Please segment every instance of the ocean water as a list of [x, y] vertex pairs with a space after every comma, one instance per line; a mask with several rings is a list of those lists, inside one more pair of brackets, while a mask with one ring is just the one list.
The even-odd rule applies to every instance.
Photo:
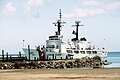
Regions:
[[109, 62], [111, 62], [113, 63], [104, 67], [109, 68], [120, 68], [120, 52], [110, 52], [109, 51], [108, 56], [107, 58], [103, 58]]

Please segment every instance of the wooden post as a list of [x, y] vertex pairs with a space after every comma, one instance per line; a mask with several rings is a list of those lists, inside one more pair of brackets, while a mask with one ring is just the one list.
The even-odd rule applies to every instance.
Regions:
[[21, 63], [22, 61], [21, 56], [21, 52], [19, 50], [19, 56]]
[[21, 52], [19, 50], [19, 56], [21, 59]]
[[28, 45], [28, 50], [29, 60], [30, 62], [30, 45]]
[[54, 53], [53, 55], [53, 61], [54, 59]]
[[8, 61], [8, 51], [6, 54], [6, 61]]
[[10, 54], [10, 60], [12, 63], [12, 56]]
[[2, 50], [2, 61], [4, 61], [4, 50]]
[[34, 57], [34, 61], [36, 61], [36, 57]]
[[47, 55], [47, 60], [49, 60], [49, 55]]

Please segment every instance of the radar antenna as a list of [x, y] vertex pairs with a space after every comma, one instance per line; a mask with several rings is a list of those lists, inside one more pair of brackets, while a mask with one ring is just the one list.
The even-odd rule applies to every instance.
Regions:
[[76, 35], [76, 38], [73, 38], [72, 41], [77, 41], [78, 39], [78, 27], [81, 26], [85, 26], [81, 24], [80, 25], [81, 21], [75, 21], [75, 24], [77, 25], [73, 25], [71, 26], [76, 27], [76, 32], [73, 30], [72, 34]]
[[67, 22], [62, 22], [61, 19], [62, 17], [61, 10], [60, 8], [59, 17], [58, 21], [53, 23], [54, 25], [58, 27], [58, 31], [56, 31], [56, 35], [60, 35], [61, 33], [60, 34], [61, 28], [63, 26], [65, 26], [61, 24], [63, 24]]

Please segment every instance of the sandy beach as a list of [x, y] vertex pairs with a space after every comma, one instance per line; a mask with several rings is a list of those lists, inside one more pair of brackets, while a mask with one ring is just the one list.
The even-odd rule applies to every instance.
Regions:
[[120, 68], [116, 68], [118, 69], [33, 69], [17, 70], [0, 70], [0, 80], [120, 80]]

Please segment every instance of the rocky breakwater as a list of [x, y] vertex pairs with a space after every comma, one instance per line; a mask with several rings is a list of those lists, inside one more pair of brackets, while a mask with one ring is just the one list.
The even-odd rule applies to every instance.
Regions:
[[[3, 62], [5, 63], [1, 62], [0, 63], [0, 69], [44, 69], [42, 68], [49, 69], [58, 69], [73, 68], [99, 68], [103, 66], [104, 65], [109, 65], [109, 63], [110, 62], [102, 61], [101, 62], [101, 58], [98, 56], [96, 56], [92, 58], [86, 57], [84, 57], [80, 59], [65, 60], [57, 60], [43, 61], [34, 61], [20, 62], [12, 62], [14, 63], [8, 62]], [[106, 64], [107, 62], [108, 64]]]

